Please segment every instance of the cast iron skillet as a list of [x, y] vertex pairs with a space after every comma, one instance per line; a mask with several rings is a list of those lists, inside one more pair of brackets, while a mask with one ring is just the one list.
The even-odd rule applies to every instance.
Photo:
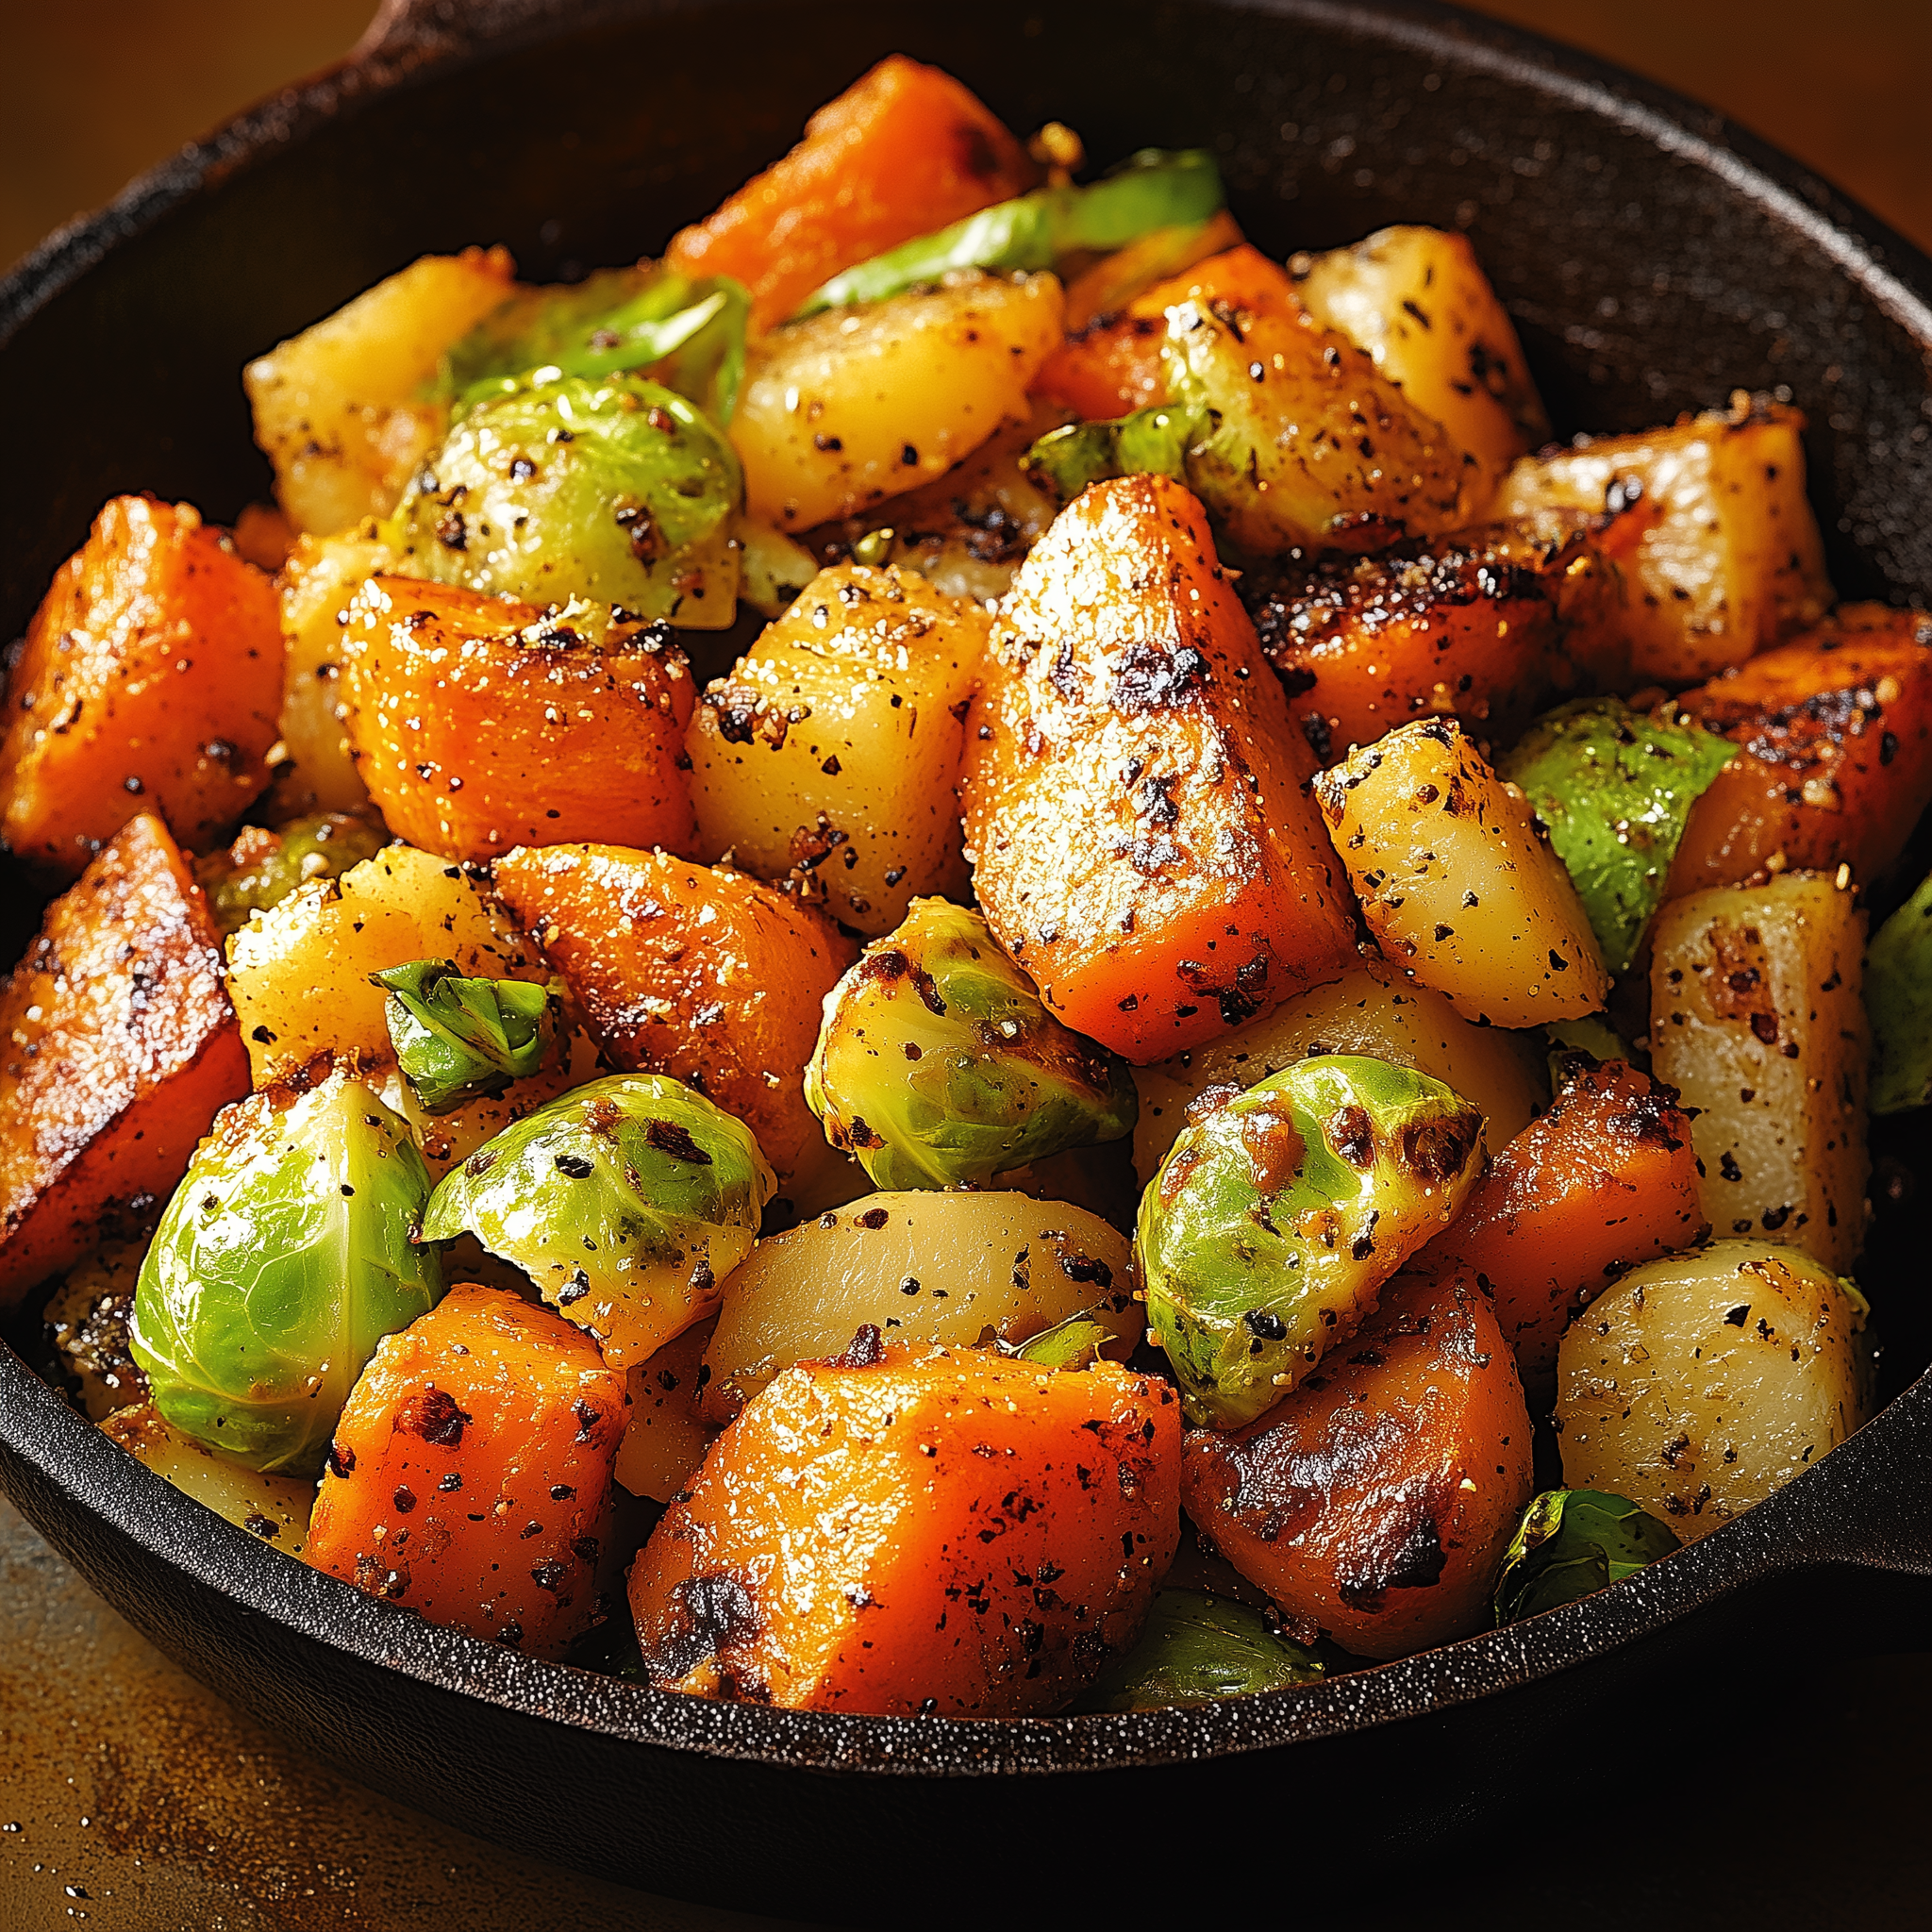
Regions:
[[[793, 140], [807, 112], [893, 48], [948, 66], [1020, 129], [1059, 115], [1105, 159], [1145, 142], [1214, 144], [1244, 227], [1274, 252], [1342, 242], [1391, 220], [1466, 227], [1515, 314], [1559, 429], [1641, 427], [1748, 387], [1785, 386], [1810, 413], [1809, 471], [1839, 588], [1899, 601], [1932, 587], [1932, 475], [1926, 465], [1932, 264], [1789, 162], [1692, 106], [1529, 38], [1437, 8], [1221, 0], [1022, 6], [992, 0], [928, 14], [877, 0], [570, 5], [545, 0], [415, 8], [394, 1], [349, 65], [250, 112], [42, 248], [0, 290], [0, 388], [12, 458], [1, 474], [0, 637], [13, 634], [105, 495], [147, 488], [225, 516], [268, 491], [236, 376], [242, 361], [422, 252], [500, 239], [537, 279], [649, 251]], [[272, 1553], [141, 1470], [0, 1348], [0, 1477], [20, 1507], [110, 1602], [170, 1654], [281, 1732], [385, 1790], [512, 1846], [661, 1890], [763, 1909], [932, 1924], [1069, 1902], [1122, 1909], [1312, 1900], [1324, 1869], [1361, 1893], [1396, 1855], [1425, 1854], [1479, 1817], [1545, 1818], [1552, 1767], [1627, 1728], [1668, 1746], [1674, 1677], [1704, 1737], [1717, 1687], [1800, 1688], [1774, 1660], [1828, 1643], [1915, 1641], [1932, 1606], [1932, 1376], [1909, 1387], [1857, 1438], [1746, 1517], [1611, 1591], [1514, 1627], [1319, 1686], [1191, 1712], [982, 1724], [794, 1714], [678, 1698], [537, 1662], [428, 1626]], [[1864, 1269], [1902, 1387], [1929, 1352], [1907, 1328], [1924, 1270], [1894, 1213]], [[1298, 1816], [1316, 1831], [1320, 1857], [1271, 1857]], [[0, 893], [19, 922], [39, 909], [17, 877]]]

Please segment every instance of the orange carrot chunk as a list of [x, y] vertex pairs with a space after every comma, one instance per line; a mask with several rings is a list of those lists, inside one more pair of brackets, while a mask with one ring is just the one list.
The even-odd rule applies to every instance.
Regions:
[[1572, 1315], [1625, 1267], [1696, 1244], [1706, 1229], [1690, 1128], [1674, 1091], [1619, 1060], [1588, 1067], [1569, 1079], [1553, 1108], [1507, 1144], [1452, 1224], [1415, 1258], [1417, 1267], [1470, 1274], [1494, 1300], [1496, 1317], [1531, 1390], [1553, 1396], [1557, 1343]]
[[276, 738], [284, 654], [275, 586], [191, 507], [125, 495], [107, 502], [83, 547], [61, 566], [30, 625], [22, 655], [7, 684], [11, 722], [0, 751], [0, 829], [16, 855], [72, 876], [139, 811], [158, 811], [190, 849], [201, 849], [236, 820], [269, 783], [265, 757]]
[[130, 1212], [136, 1222], [178, 1184], [197, 1143], [222, 1108], [249, 1091], [248, 1061], [221, 973], [221, 940], [189, 861], [158, 818], [142, 814], [114, 836], [76, 884], [48, 908], [40, 934], [0, 993], [0, 1313], [11, 1308], [28, 1287], [71, 1265]]
[[428, 1621], [544, 1657], [558, 1657], [587, 1624], [614, 1459], [625, 1430], [625, 1383], [579, 1326], [507, 1291], [468, 1284], [452, 1289], [436, 1308], [381, 1343], [342, 1409], [315, 1505], [304, 1560], [381, 1599], [417, 1610]]
[[1531, 1426], [1518, 1374], [1487, 1298], [1467, 1274], [1438, 1279], [1405, 1274], [1388, 1285], [1376, 1314], [1268, 1415], [1232, 1436], [1203, 1429], [1188, 1434], [1183, 1459], [1183, 1500], [1191, 1519], [1226, 1559], [1292, 1616], [1318, 1626], [1359, 1656], [1387, 1659], [1446, 1642], [1484, 1626], [1503, 1553], [1531, 1493]]
[[1201, 504], [1166, 476], [1141, 475], [1093, 485], [1062, 513], [1023, 565], [969, 732], [964, 807], [977, 893], [991, 926], [1064, 1023], [1138, 1062], [1169, 1057], [1267, 1010], [1297, 989], [1324, 983], [1353, 953], [1353, 902], [1307, 788], [1315, 761], [1217, 557]]
[[927, 234], [1033, 187], [1039, 173], [1011, 133], [967, 88], [937, 69], [894, 54], [810, 117], [804, 140], [785, 158], [745, 184], [705, 222], [680, 231], [668, 250], [667, 266], [691, 277], [732, 275], [751, 290], [755, 328], [767, 329], [792, 314], [811, 292], [834, 275], [917, 236]]
[[724, 1433], [631, 1568], [629, 1593], [646, 1669], [661, 1687], [716, 1698], [857, 1712], [1006, 1718], [1058, 1709], [1134, 1639], [1178, 1543], [1179, 1404], [1170, 1384], [1104, 1362], [1084, 1373], [1057, 1373], [987, 1352], [960, 1351], [916, 1361], [878, 1351], [878, 1329], [867, 1327], [836, 1362], [802, 1364], [779, 1375]]
[[1830, 871], [1847, 862], [1860, 886], [1875, 878], [1898, 859], [1916, 822], [1932, 799], [1932, 625], [1924, 614], [1867, 605], [1845, 607], [1814, 633], [1762, 653], [1681, 698], [1683, 709], [1741, 748], [1693, 807], [1672, 868], [1669, 896], [1745, 881], [1776, 858], [1790, 870]]

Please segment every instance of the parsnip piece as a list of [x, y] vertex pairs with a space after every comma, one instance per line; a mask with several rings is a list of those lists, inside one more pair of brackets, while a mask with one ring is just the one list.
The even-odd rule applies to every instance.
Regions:
[[1866, 1315], [1862, 1298], [1808, 1256], [1759, 1241], [1722, 1241], [1632, 1270], [1578, 1315], [1560, 1342], [1557, 1418], [1566, 1485], [1624, 1495], [1663, 1519], [1686, 1541], [1701, 1537], [1786, 1483], [1860, 1426], [1872, 1409], [1870, 1351], [1859, 1336]]
[[109, 1414], [101, 1426], [110, 1438], [158, 1475], [211, 1510], [293, 1557], [302, 1556], [315, 1494], [315, 1485], [301, 1478], [266, 1474], [219, 1457], [167, 1424], [151, 1405], [145, 1403]]
[[707, 1421], [723, 1424], [776, 1374], [798, 1361], [839, 1356], [863, 1325], [876, 1326], [884, 1342], [969, 1347], [988, 1333], [1013, 1346], [1070, 1316], [1086, 1311], [1121, 1340], [1113, 1353], [1124, 1358], [1141, 1337], [1144, 1317], [1131, 1294], [1129, 1242], [1113, 1227], [1081, 1208], [1005, 1191], [874, 1193], [762, 1242], [726, 1280], [718, 1327], [705, 1357], [709, 1372], [700, 1407]]
[[1499, 1150], [1524, 1128], [1546, 1102], [1536, 1069], [1521, 1042], [1503, 1029], [1480, 1027], [1460, 1017], [1443, 994], [1404, 979], [1378, 960], [1347, 968], [1338, 981], [1291, 998], [1260, 1019], [1192, 1050], [1133, 1072], [1141, 1105], [1134, 1137], [1134, 1167], [1143, 1188], [1153, 1177], [1184, 1124], [1189, 1102], [1212, 1088], [1248, 1086], [1313, 1054], [1364, 1055], [1408, 1067], [1441, 1080], [1484, 1111], [1489, 1147]]
[[1598, 1012], [1609, 985], [1600, 948], [1568, 872], [1550, 847], [1521, 791], [1501, 781], [1454, 720], [1426, 719], [1400, 728], [1316, 777], [1315, 794], [1383, 953], [1420, 984], [1441, 991], [1464, 1017], [1481, 1024], [1516, 1027]]
[[1710, 411], [1653, 432], [1584, 441], [1576, 448], [1522, 459], [1505, 480], [1495, 514], [1508, 519], [1553, 507], [1597, 511], [1634, 505], [1643, 530], [1635, 555], [1629, 619], [1635, 675], [1685, 684], [1716, 674], [1819, 619], [1832, 600], [1818, 527], [1806, 496], [1801, 414], [1787, 408], [1755, 402], [1740, 391], [1729, 412]]
[[1372, 355], [1378, 368], [1474, 458], [1490, 491], [1517, 458], [1549, 439], [1550, 426], [1511, 322], [1482, 271], [1468, 237], [1418, 225], [1385, 227], [1352, 246], [1290, 261], [1303, 305], [1323, 326], [1340, 331]]
[[1004, 422], [1027, 416], [1026, 387], [1060, 336], [1063, 296], [1052, 275], [1008, 277], [973, 271], [947, 275], [941, 286], [855, 309], [829, 310], [770, 334], [754, 347], [730, 434], [744, 467], [747, 511], [782, 531], [796, 531], [857, 512], [945, 472], [991, 436]]
[[965, 746], [965, 712], [979, 680], [990, 620], [977, 605], [941, 595], [913, 573], [844, 564], [821, 573], [726, 677], [708, 687], [687, 733], [702, 853], [708, 858], [729, 852], [737, 868], [769, 879], [808, 873], [827, 912], [871, 936], [891, 931], [915, 895], [965, 896], [966, 874], [955, 787]]
[[456, 257], [425, 257], [370, 289], [341, 309], [247, 365], [242, 380], [254, 411], [256, 439], [275, 468], [278, 500], [298, 531], [325, 536], [392, 509], [415, 467], [442, 434], [447, 409], [418, 399], [445, 348], [512, 293], [513, 263], [505, 250], [472, 248]]
[[1786, 874], [1760, 887], [1705, 891], [1665, 905], [1655, 926], [1650, 1038], [1654, 1071], [1697, 1110], [1690, 1131], [1704, 1172], [1701, 1187], [1706, 1213], [1716, 1232], [1795, 1244], [1833, 1270], [1849, 1269], [1862, 1243], [1868, 1160], [1865, 1118], [1870, 1038], [1861, 997], [1866, 915], [1830, 875]]

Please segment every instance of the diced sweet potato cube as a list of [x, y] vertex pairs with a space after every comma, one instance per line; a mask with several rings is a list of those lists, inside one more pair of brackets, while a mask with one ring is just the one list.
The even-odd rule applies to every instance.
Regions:
[[1502, 1555], [1531, 1492], [1531, 1426], [1518, 1374], [1488, 1299], [1466, 1274], [1435, 1279], [1410, 1274], [1391, 1282], [1374, 1317], [1269, 1414], [1232, 1436], [1203, 1429], [1187, 1435], [1182, 1472], [1184, 1506], [1206, 1540], [1290, 1614], [1320, 1626], [1350, 1652], [1393, 1658], [1483, 1628]]
[[1695, 1244], [1707, 1227], [1690, 1124], [1672, 1090], [1619, 1060], [1582, 1068], [1566, 1084], [1553, 1108], [1503, 1147], [1455, 1222], [1416, 1257], [1417, 1268], [1468, 1274], [1492, 1300], [1505, 1337], [1513, 1348], [1526, 1386], [1539, 1395], [1553, 1395], [1557, 1345], [1571, 1315], [1612, 1280], [1621, 1268]]
[[29, 626], [24, 651], [7, 685], [11, 720], [0, 756], [0, 799], [6, 843], [21, 857], [72, 877], [137, 812], [158, 811], [191, 850], [208, 845], [265, 789], [281, 692], [283, 651], [275, 586], [191, 507], [124, 495], [104, 506], [86, 542], [60, 569]]
[[1169, 478], [1145, 475], [1092, 486], [1059, 517], [1023, 566], [969, 729], [963, 801], [977, 892], [991, 927], [1066, 1024], [1137, 1061], [1162, 1058], [1265, 1011], [1294, 990], [1334, 977], [1354, 948], [1348, 889], [1307, 788], [1314, 763], [1219, 561], [1199, 502]]
[[1859, 886], [1869, 884], [1894, 864], [1932, 795], [1932, 623], [1922, 613], [1855, 605], [1804, 639], [1769, 651], [1681, 698], [1682, 708], [1741, 748], [1694, 805], [1670, 874], [1672, 898], [1707, 887], [1742, 883], [1762, 869], [1831, 870], [1848, 862]]
[[684, 655], [651, 627], [614, 619], [595, 637], [525, 604], [404, 577], [377, 576], [358, 592], [343, 634], [348, 730], [360, 775], [393, 833], [425, 850], [458, 859], [487, 859], [518, 845], [591, 838], [687, 850], [696, 831], [689, 784], [678, 763], [696, 694]]
[[763, 330], [784, 320], [829, 277], [918, 236], [931, 232], [1030, 188], [1039, 173], [1008, 130], [966, 87], [939, 70], [894, 54], [810, 117], [804, 140], [783, 158], [748, 182], [702, 224], [681, 230], [667, 252], [667, 266], [689, 276], [734, 275], [752, 291], [754, 325]]
[[76, 1260], [129, 1211], [137, 1223], [179, 1182], [196, 1144], [222, 1107], [248, 1091], [248, 1063], [222, 977], [220, 940], [192, 870], [158, 819], [142, 814], [113, 837], [76, 884], [48, 908], [40, 935], [0, 997], [0, 1307], [15, 1306], [26, 1289]]
[[1179, 1400], [1168, 1383], [1106, 1363], [1069, 1374], [968, 1349], [915, 1360], [877, 1353], [877, 1329], [866, 1328], [838, 1362], [798, 1365], [778, 1377], [726, 1430], [632, 1567], [629, 1593], [646, 1669], [659, 1685], [703, 1695], [842, 1711], [1005, 1718], [1062, 1706], [1135, 1636], [1178, 1543]]
[[667, 854], [608, 846], [557, 845], [508, 853], [492, 869], [496, 892], [568, 984], [604, 1054], [619, 1070], [661, 1073], [684, 1080], [751, 1128], [766, 1157], [783, 1175], [799, 1172], [825, 1157], [825, 1138], [803, 1098], [802, 1074], [816, 1041], [824, 1000], [857, 950], [812, 908], [733, 870], [691, 864]]
[[339, 1423], [310, 1524], [306, 1560], [379, 1598], [415, 1609], [427, 1620], [541, 1656], [558, 1657], [588, 1623], [612, 1466], [625, 1428], [625, 1378], [605, 1366], [591, 1337], [565, 1318], [506, 1291], [464, 1284], [401, 1333], [386, 1338], [355, 1387]]

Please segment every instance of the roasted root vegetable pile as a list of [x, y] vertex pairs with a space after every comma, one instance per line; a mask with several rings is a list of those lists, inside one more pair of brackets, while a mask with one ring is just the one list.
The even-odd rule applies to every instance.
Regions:
[[1912, 893], [1907, 842], [1932, 794], [1932, 631], [1907, 611], [1833, 605], [1790, 400], [1741, 394], [1668, 425], [1556, 443], [1513, 325], [1466, 237], [1411, 225], [1285, 261], [1244, 240], [1208, 153], [1147, 151], [1098, 171], [1058, 124], [1024, 143], [947, 75], [893, 58], [813, 118], [800, 145], [653, 259], [538, 287], [498, 248], [417, 260], [242, 372], [277, 496], [222, 529], [190, 505], [118, 496], [58, 575], [11, 664], [0, 790], [6, 844], [54, 896], [7, 991], [0, 1094], [0, 1305], [44, 1312], [48, 1369], [130, 1455], [247, 1531], [402, 1613], [690, 1695], [823, 1709], [992, 1718], [1274, 1692], [1566, 1604], [1725, 1525], [1858, 1428], [1874, 1398], [1865, 1297], [1869, 1117], [1932, 1099], [1932, 881]]

